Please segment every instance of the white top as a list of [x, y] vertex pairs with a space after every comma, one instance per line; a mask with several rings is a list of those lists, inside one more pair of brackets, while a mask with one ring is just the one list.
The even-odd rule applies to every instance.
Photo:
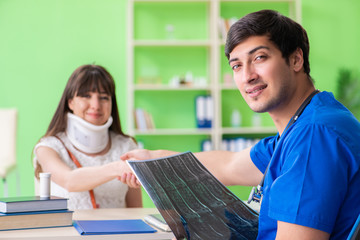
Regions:
[[[67, 137], [65, 133], [59, 133], [58, 135], [68, 149], [77, 159], [83, 167], [98, 166], [119, 160], [121, 155], [137, 147], [136, 143], [130, 138], [128, 138], [110, 131], [111, 141], [111, 148], [106, 154], [94, 157], [88, 156], [74, 148]], [[116, 179], [113, 180], [94, 188], [95, 199], [100, 208], [121, 208], [126, 207], [125, 202], [125, 198], [128, 187], [127, 185]], [[70, 210], [81, 209], [92, 209], [91, 199], [88, 191], [80, 192], [69, 192], [62, 187], [51, 181], [51, 195], [67, 198], [69, 199], [68, 203], [68, 207]], [[77, 168], [71, 159], [68, 153], [61, 142], [56, 137], [50, 136], [41, 139], [39, 143], [35, 146], [34, 155], [35, 155], [34, 162], [37, 161], [36, 150], [39, 146], [44, 146], [52, 148], [58, 153], [61, 158], [70, 168], [75, 169]]]

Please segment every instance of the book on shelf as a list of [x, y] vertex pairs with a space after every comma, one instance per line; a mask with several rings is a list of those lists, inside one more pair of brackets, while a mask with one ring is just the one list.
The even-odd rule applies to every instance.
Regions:
[[214, 116], [214, 108], [213, 97], [209, 95], [206, 98], [206, 117], [205, 115], [206, 126], [209, 128], [213, 127], [212, 126], [212, 124]]
[[196, 124], [198, 128], [210, 128], [212, 127], [213, 115], [213, 100], [212, 96], [208, 95], [200, 95], [195, 98], [196, 122]]
[[221, 150], [236, 152], [238, 152], [250, 147], [254, 146], [259, 140], [260, 139], [244, 138], [240, 137], [238, 138], [224, 138], [222, 141]]
[[8, 213], [0, 213], [0, 230], [14, 230], [25, 229], [38, 228], [61, 227], [72, 226], [72, 220], [73, 212], [66, 210], [53, 210], [51, 211], [24, 212]]
[[129, 219], [125, 220], [73, 220], [73, 224], [75, 228], [79, 233], [81, 235], [87, 235], [122, 234], [145, 233], [153, 233], [157, 231], [157, 230], [153, 228], [140, 219]]
[[25, 196], [23, 197], [14, 197], [0, 198], [0, 212], [4, 213], [25, 212], [38, 211], [61, 210], [67, 210], [67, 198], [52, 196], [49, 198], [42, 198], [38, 196]]
[[233, 17], [228, 19], [220, 18], [219, 21], [219, 31], [221, 39], [225, 40], [227, 38], [227, 34], [230, 28], [238, 19], [239, 18]]
[[171, 231], [170, 227], [169, 227], [164, 219], [161, 214], [149, 214], [144, 217], [144, 221], [149, 224], [163, 231], [170, 232], [172, 232]]
[[212, 141], [209, 139], [205, 139], [207, 140], [203, 140], [201, 143], [201, 150], [202, 152], [206, 151], [210, 151], [213, 150], [212, 147]]
[[162, 158], [139, 161], [135, 160], [128, 160], [127, 162], [165, 220], [177, 239], [189, 238], [204, 239], [256, 239], [258, 227], [258, 213], [247, 205], [235, 195], [207, 170], [195, 156], [190, 152], [186, 152]]
[[134, 118], [135, 116], [135, 123], [136, 129], [141, 130], [145, 130], [154, 129], [155, 127], [152, 115], [144, 109], [140, 108], [136, 108], [135, 111]]

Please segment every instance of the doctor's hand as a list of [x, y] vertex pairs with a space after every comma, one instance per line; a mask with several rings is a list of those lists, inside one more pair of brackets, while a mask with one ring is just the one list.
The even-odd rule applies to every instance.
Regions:
[[159, 158], [165, 157], [167, 156], [176, 154], [177, 152], [170, 151], [166, 150], [154, 150], [140, 149], [136, 149], [123, 154], [120, 158], [123, 160], [143, 160]]

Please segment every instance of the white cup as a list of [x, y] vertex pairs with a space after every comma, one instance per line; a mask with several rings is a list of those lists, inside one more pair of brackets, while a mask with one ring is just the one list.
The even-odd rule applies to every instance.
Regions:
[[49, 199], [50, 197], [50, 187], [51, 173], [40, 173], [40, 199]]

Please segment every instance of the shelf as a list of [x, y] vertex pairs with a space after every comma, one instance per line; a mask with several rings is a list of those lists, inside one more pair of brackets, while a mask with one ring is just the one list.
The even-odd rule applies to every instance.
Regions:
[[[139, 3], [143, 2], [147, 3], [158, 2], [171, 2], [181, 2], [179, 3], [186, 2], [192, 2], [190, 3], [199, 2], [211, 2], [211, 0], [131, 0], [134, 2], [139, 2]], [[290, 3], [294, 3], [298, 0], [219, 0], [219, 2], [279, 2]]]
[[197, 2], [208, 2], [211, 0], [132, 0], [133, 2], [137, 2], [142, 3], [140, 2], [150, 3], [151, 1], [151, 3], [155, 2], [153, 3], [159, 2], [159, 3], [163, 2], [167, 3], [168, 2], [172, 3], [171, 2], [177, 3], [190, 2], [192, 3]]
[[271, 3], [275, 2], [290, 3], [294, 3], [298, 0], [220, 0], [220, 2], [245, 2], [243, 3], [250, 2], [266, 2]]
[[148, 130], [139, 131], [141, 130], [135, 130], [135, 134], [138, 135], [144, 136], [145, 135], [209, 135], [212, 133], [212, 129], [152, 129]]
[[237, 128], [222, 128], [222, 134], [277, 134], [277, 129], [274, 127], [241, 127]]
[[237, 86], [235, 85], [222, 85], [221, 88], [223, 90], [238, 90]]
[[[273, 9], [301, 23], [301, 0], [129, 0], [128, 19], [128, 66], [127, 70], [128, 96], [127, 102], [128, 116], [127, 121], [129, 134], [143, 141], [145, 148], [166, 148], [178, 151], [182, 149], [199, 149], [205, 141], [210, 141], [213, 150], [218, 150], [222, 148], [222, 142], [224, 138], [244, 138], [255, 139], [265, 136], [274, 135], [278, 132], [268, 114], [260, 115], [260, 123], [256, 124], [253, 118], [254, 114], [240, 94], [232, 78], [232, 73], [224, 53], [226, 30], [229, 24], [235, 21], [226, 21], [225, 28], [220, 24], [225, 20], [233, 20], [241, 17], [248, 13], [263, 9]], [[196, 98], [201, 95], [211, 95], [213, 102], [212, 111], [204, 110], [212, 113], [212, 128], [206, 129], [197, 129], [196, 116], [200, 113], [196, 111]], [[137, 108], [141, 108], [147, 111], [153, 118], [155, 129], [145, 130], [136, 129], [133, 111]], [[246, 127], [232, 128], [231, 120], [234, 110], [238, 110], [241, 114], [241, 126], [250, 126]], [[193, 85], [176, 85], [184, 82], [188, 73], [194, 77]], [[259, 125], [263, 127], [253, 127]]]
[[[208, 135], [212, 134], [213, 130], [211, 129], [151, 129], [147, 130], [135, 130], [135, 134], [138, 135]], [[274, 127], [248, 127], [230, 128], [226, 128], [226, 127], [221, 129], [221, 134], [244, 134], [248, 135], [255, 134], [253, 135], [262, 134], [277, 134], [277, 129]]]
[[211, 87], [209, 86], [176, 86], [162, 85], [161, 84], [157, 85], [153, 85], [149, 84], [150, 85], [142, 84], [138, 84], [134, 85], [134, 90], [137, 91], [194, 91], [203, 90], [207, 91], [211, 90]]
[[144, 47], [150, 47], [154, 46], [155, 47], [159, 46], [166, 47], [166, 46], [171, 47], [184, 47], [182, 46], [191, 47], [210, 47], [211, 45], [211, 41], [207, 40], [169, 40], [159, 39], [155, 39], [153, 40], [134, 40], [132, 44], [135, 46]]

